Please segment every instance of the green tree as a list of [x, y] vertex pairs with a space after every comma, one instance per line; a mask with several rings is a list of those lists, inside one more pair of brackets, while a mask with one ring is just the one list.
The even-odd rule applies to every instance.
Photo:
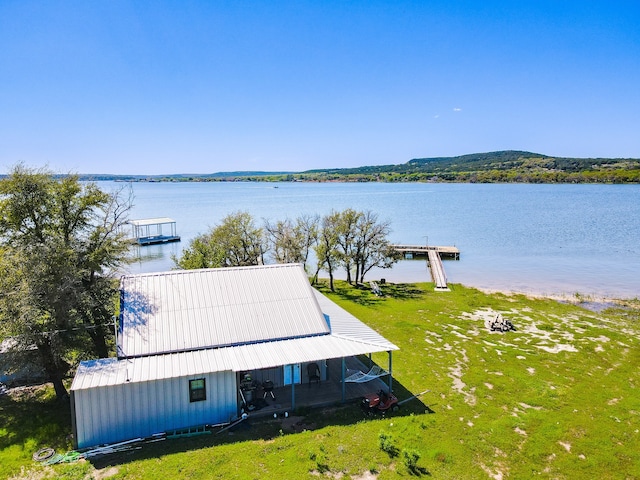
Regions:
[[316, 271], [314, 277], [315, 282], [321, 269], [326, 269], [329, 275], [330, 289], [334, 292], [334, 272], [339, 267], [340, 255], [338, 248], [338, 231], [341, 216], [339, 212], [332, 211], [330, 214], [324, 216], [321, 221], [318, 236], [318, 242], [314, 249], [317, 261]]
[[208, 232], [193, 239], [180, 258], [174, 258], [174, 262], [178, 268], [185, 269], [210, 268], [258, 265], [264, 263], [264, 255], [266, 248], [262, 229], [256, 226], [253, 218], [248, 212], [236, 212], [226, 216], [219, 225], [213, 228]]
[[376, 214], [370, 211], [356, 211], [350, 208], [340, 212], [334, 211], [322, 218], [321, 226], [319, 230], [318, 242], [315, 248], [318, 263], [315, 278], [321, 269], [326, 269], [329, 274], [330, 286], [333, 290], [333, 279], [336, 270], [342, 266], [345, 270], [348, 282], [353, 283], [352, 271], [355, 267], [355, 282], [364, 282], [364, 277], [373, 267], [390, 268], [399, 258], [398, 254], [394, 251], [388, 239], [390, 231], [390, 221], [380, 222]]
[[370, 211], [366, 211], [359, 214], [355, 229], [353, 255], [353, 259], [356, 266], [356, 282], [364, 283], [365, 274], [375, 267], [382, 268], [390, 268], [401, 258], [401, 254], [395, 251], [392, 247], [388, 237], [391, 231], [389, 221], [379, 221], [377, 214]]
[[311, 248], [317, 243], [319, 216], [303, 215], [296, 219], [295, 223], [289, 219], [281, 220], [274, 222], [265, 221], [265, 230], [268, 247], [276, 263], [302, 263], [306, 267]]
[[311, 250], [318, 242], [319, 228], [320, 217], [317, 215], [302, 215], [296, 219], [296, 228], [300, 235], [303, 246], [302, 254], [303, 262], [306, 271], [307, 263]]
[[114, 314], [118, 295], [117, 268], [127, 262], [129, 245], [123, 232], [132, 200], [123, 190], [110, 194], [102, 191], [93, 183], [80, 183], [77, 176], [69, 175], [56, 179], [49, 171], [28, 169], [21, 165], [14, 168], [8, 176], [0, 181], [0, 325], [0, 336], [13, 338], [17, 349], [36, 348], [42, 365], [54, 387], [58, 398], [67, 398], [67, 392], [63, 380], [73, 359], [87, 355], [108, 357], [112, 330], [109, 325]]
[[173, 260], [176, 267], [182, 269], [214, 268], [222, 266], [224, 257], [224, 253], [222, 249], [211, 240], [211, 232], [199, 235], [191, 240], [187, 248], [184, 249], [180, 257], [173, 256]]
[[352, 270], [356, 263], [356, 246], [357, 226], [363, 213], [349, 208], [343, 211], [338, 214], [336, 226], [337, 240], [337, 256], [346, 273], [346, 279], [349, 284], [353, 283], [352, 278]]

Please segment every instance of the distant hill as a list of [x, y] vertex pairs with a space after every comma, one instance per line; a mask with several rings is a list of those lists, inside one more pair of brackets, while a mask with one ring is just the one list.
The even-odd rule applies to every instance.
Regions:
[[448, 157], [414, 158], [403, 164], [368, 166], [353, 168], [317, 169], [297, 172], [236, 171], [207, 174], [137, 175], [81, 175], [82, 180], [109, 180], [135, 182], [200, 182], [223, 181], [287, 181], [408, 182], [420, 181], [425, 182], [530, 183], [640, 183], [640, 159], [626, 158], [576, 158], [556, 157], [524, 151], [507, 150]]
[[81, 174], [80, 179], [87, 181], [111, 181], [134, 182], [165, 182], [169, 181], [182, 182], [215, 181], [243, 179], [257, 177], [262, 177], [276, 175], [280, 176], [292, 174], [294, 172], [275, 172], [253, 171], [237, 171], [235, 172], [220, 172], [208, 174], [178, 174], [156, 175], [125, 175], [103, 174]]
[[420, 181], [481, 182], [576, 183], [593, 183], [597, 182], [616, 183], [640, 183], [640, 159], [576, 158], [553, 157], [532, 152], [508, 150], [449, 157], [415, 158], [403, 164], [372, 166], [344, 169], [329, 169], [309, 170], [301, 174], [308, 179], [328, 179], [335, 180], [339, 178], [363, 181]]

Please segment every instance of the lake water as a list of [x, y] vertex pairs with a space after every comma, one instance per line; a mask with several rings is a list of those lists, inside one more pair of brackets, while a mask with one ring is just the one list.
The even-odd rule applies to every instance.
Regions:
[[[228, 214], [237, 211], [249, 211], [258, 222], [296, 217], [302, 214], [327, 214], [333, 209], [370, 210], [391, 221], [391, 240], [396, 243], [442, 245], [455, 245], [461, 250], [461, 260], [444, 262], [448, 281], [485, 289], [550, 294], [638, 297], [640, 290], [640, 185], [449, 184], [321, 183], [133, 183], [134, 205], [130, 218], [172, 217], [183, 242], [136, 248], [137, 261], [128, 267], [130, 274], [172, 269], [171, 254], [179, 255], [193, 237], [208, 230]], [[389, 270], [369, 272], [367, 279], [374, 280], [381, 278], [394, 282], [431, 281], [426, 260], [403, 260]], [[110, 191], [124, 184], [109, 182], [98, 182], [103, 189]]]

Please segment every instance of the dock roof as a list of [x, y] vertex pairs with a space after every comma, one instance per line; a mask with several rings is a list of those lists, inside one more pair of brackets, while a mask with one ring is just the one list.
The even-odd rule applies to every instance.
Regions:
[[141, 219], [129, 220], [128, 223], [135, 226], [145, 226], [165, 224], [176, 223], [174, 219], [167, 217], [158, 217], [156, 218]]

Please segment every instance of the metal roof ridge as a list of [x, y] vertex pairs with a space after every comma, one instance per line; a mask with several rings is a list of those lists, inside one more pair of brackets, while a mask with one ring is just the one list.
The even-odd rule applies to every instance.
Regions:
[[192, 275], [214, 271], [225, 272], [229, 272], [250, 269], [269, 269], [301, 267], [302, 263], [288, 263], [284, 264], [268, 264], [244, 266], [222, 267], [203, 268], [195, 269], [180, 269], [156, 272], [147, 272], [135, 274], [125, 274], [121, 275], [121, 279], [128, 278], [151, 277], [181, 275]]
[[[312, 334], [284, 337], [263, 339], [251, 341], [247, 341], [240, 343], [230, 343], [217, 345], [203, 346], [190, 348], [160, 351], [149, 353], [111, 357], [120, 360], [142, 358], [157, 357], [167, 355], [203, 351], [210, 351], [254, 345], [283, 341], [302, 339], [329, 336], [339, 337], [332, 335], [330, 331]], [[361, 342], [367, 344], [369, 342]]]

